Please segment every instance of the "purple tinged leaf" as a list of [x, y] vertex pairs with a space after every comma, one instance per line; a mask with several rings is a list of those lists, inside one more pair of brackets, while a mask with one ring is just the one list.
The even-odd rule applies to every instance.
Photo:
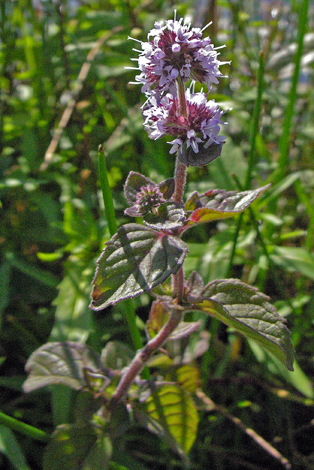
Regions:
[[136, 204], [137, 200], [137, 196], [143, 187], [149, 185], [149, 186], [158, 187], [166, 201], [169, 200], [174, 192], [175, 186], [174, 178], [170, 178], [165, 180], [158, 184], [155, 183], [149, 178], [136, 172], [131, 171], [128, 176], [125, 183], [124, 188], [124, 193], [127, 200], [130, 206]]
[[178, 340], [186, 337], [196, 332], [200, 328], [201, 324], [200, 322], [184, 322], [182, 321], [172, 333], [169, 337], [167, 341], [170, 340]]
[[136, 224], [128, 224], [120, 227], [115, 235], [109, 241], [98, 260], [96, 273], [93, 281], [94, 287], [92, 295], [92, 301], [90, 307], [95, 310], [101, 310], [120, 301], [137, 296], [152, 289], [166, 280], [171, 274], [175, 274], [181, 266], [188, 251], [187, 245], [180, 238], [150, 229], [151, 228]]
[[178, 156], [179, 160], [187, 166], [204, 166], [208, 164], [214, 160], [221, 155], [222, 149], [223, 144], [219, 144], [213, 143], [206, 148], [203, 143], [198, 143], [199, 150], [196, 154], [192, 147], [186, 148], [183, 152], [179, 152]]
[[197, 204], [201, 205], [201, 207], [194, 209], [186, 224], [186, 228], [188, 228], [192, 225], [220, 219], [228, 218], [241, 212], [251, 205], [252, 202], [258, 197], [260, 193], [266, 190], [271, 185], [267, 185], [263, 187], [253, 190], [238, 192], [228, 192], [224, 190], [211, 190], [199, 196], [199, 200], [197, 200], [197, 195], [193, 194], [193, 199], [188, 200], [188, 206], [192, 207]]
[[100, 359], [99, 355], [84, 344], [73, 342], [56, 343], [52, 342], [44, 345], [32, 353], [26, 364], [25, 368], [29, 375], [23, 386], [24, 392], [30, 392], [39, 388], [52, 384], [63, 384], [76, 390], [88, 388], [88, 383], [85, 377], [85, 370], [102, 372], [103, 368]]
[[269, 303], [269, 298], [254, 288], [236, 279], [228, 279], [224, 280], [216, 280], [208, 284], [204, 289], [202, 293], [203, 301], [197, 304], [199, 309], [210, 314], [229, 326], [234, 328], [249, 338], [256, 341], [280, 360], [289, 370], [293, 370], [294, 351], [289, 331], [285, 325], [285, 321], [277, 312], [274, 306]]
[[185, 206], [185, 210], [188, 211], [193, 211], [198, 208], [202, 207], [201, 201], [200, 200], [200, 196], [197, 191], [194, 191], [188, 198], [186, 201]]
[[190, 303], [195, 303], [200, 298], [204, 285], [203, 280], [197, 271], [193, 271], [190, 275], [185, 284], [187, 301]]
[[148, 185], [157, 186], [153, 181], [146, 177], [136, 172], [131, 171], [128, 176], [125, 183], [124, 188], [124, 193], [128, 203], [131, 206], [137, 203], [137, 194], [140, 192], [142, 187]]

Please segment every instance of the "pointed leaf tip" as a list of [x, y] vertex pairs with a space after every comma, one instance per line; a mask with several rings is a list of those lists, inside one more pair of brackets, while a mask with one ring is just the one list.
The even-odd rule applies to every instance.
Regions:
[[268, 302], [269, 298], [254, 288], [236, 279], [228, 279], [224, 280], [217, 280], [210, 283], [205, 287], [202, 293], [203, 300], [198, 305], [200, 309], [214, 316], [227, 325], [234, 328], [249, 338], [254, 340], [260, 344], [280, 360], [289, 370], [293, 371], [294, 351], [290, 336], [290, 332], [285, 325], [285, 321], [277, 312], [274, 306]]

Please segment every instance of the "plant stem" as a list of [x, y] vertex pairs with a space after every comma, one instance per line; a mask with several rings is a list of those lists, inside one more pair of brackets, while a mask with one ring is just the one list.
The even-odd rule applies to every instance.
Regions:
[[174, 202], [181, 203], [182, 199], [185, 186], [187, 169], [186, 165], [179, 160], [178, 155], [176, 160], [175, 179], [175, 190], [172, 198]]
[[173, 276], [172, 280], [173, 298], [178, 300], [179, 305], [182, 301], [184, 292], [184, 271], [182, 266], [181, 266], [176, 274], [174, 275]]
[[[118, 226], [116, 218], [111, 190], [109, 184], [106, 162], [106, 158], [101, 145], [100, 145], [98, 150], [99, 172], [99, 176], [102, 192], [110, 235], [112, 236], [116, 233]], [[136, 350], [142, 348], [143, 344], [141, 335], [137, 326], [133, 303], [131, 299], [124, 301], [123, 305], [124, 307], [124, 311], [133, 345]], [[144, 378], [148, 380], [150, 379], [149, 371], [144, 368], [143, 374]]]
[[24, 423], [1, 412], [0, 413], [0, 424], [2, 424], [13, 430], [17, 431], [31, 438], [45, 442], [48, 442], [50, 438], [49, 434], [45, 432], [30, 425]]
[[[179, 160], [179, 150], [177, 154], [175, 172], [174, 178], [175, 180], [175, 190], [173, 196], [174, 202], [181, 204], [185, 187], [187, 171], [187, 166]], [[179, 304], [182, 300], [184, 291], [184, 274], [183, 267], [180, 267], [178, 272], [172, 276], [172, 280], [173, 298], [177, 299]], [[182, 116], [187, 116], [187, 110], [185, 92], [185, 86], [180, 76], [179, 76], [176, 82], [177, 86], [177, 90], [179, 105], [179, 111]]]
[[181, 321], [182, 313], [180, 308], [173, 308], [170, 314], [167, 322], [157, 335], [146, 344], [143, 349], [139, 350], [121, 379], [111, 399], [111, 405], [114, 406], [123, 398], [134, 381], [136, 377], [141, 371], [154, 352], [161, 347]]

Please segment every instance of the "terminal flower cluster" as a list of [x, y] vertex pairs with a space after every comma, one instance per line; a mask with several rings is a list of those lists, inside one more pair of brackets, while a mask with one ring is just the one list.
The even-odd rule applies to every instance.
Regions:
[[220, 144], [226, 139], [222, 136], [218, 136], [220, 129], [220, 125], [224, 124], [221, 120], [223, 112], [217, 103], [213, 100], [207, 101], [207, 94], [203, 93], [191, 93], [188, 88], [186, 91], [186, 116], [180, 113], [178, 99], [169, 94], [162, 98], [159, 106], [154, 96], [150, 99], [146, 108], [143, 113], [145, 119], [144, 126], [147, 130], [149, 136], [155, 140], [165, 135], [174, 136], [174, 140], [168, 143], [173, 144], [169, 153], [173, 153], [179, 150], [182, 152], [184, 143], [187, 149], [191, 147], [195, 153], [198, 153], [200, 143], [206, 149], [213, 143]]
[[191, 28], [191, 24], [183, 24], [183, 19], [178, 20], [170, 20], [166, 21], [164, 27], [162, 22], [156, 22], [155, 27], [148, 35], [148, 42], [141, 42], [142, 49], [137, 60], [141, 73], [135, 77], [137, 82], [142, 83], [142, 92], [148, 94], [153, 92], [159, 96], [169, 92], [174, 95], [176, 94], [176, 80], [180, 77], [184, 83], [191, 79], [206, 84], [210, 89], [212, 83], [218, 84], [218, 77], [223, 77], [218, 67], [225, 63], [218, 60], [218, 53], [211, 42], [210, 38], [202, 38], [203, 29], [197, 28]]
[[[219, 135], [221, 125], [226, 123], [221, 120], [223, 112], [216, 102], [208, 99], [208, 94], [202, 91], [197, 93], [192, 92], [195, 82], [206, 83], [209, 91], [213, 83], [217, 84], [219, 78], [223, 76], [220, 70], [220, 66], [226, 63], [219, 60], [217, 50], [208, 38], [203, 38], [203, 32], [205, 28], [191, 28], [191, 25], [175, 19], [164, 22], [156, 22], [154, 28], [149, 33], [147, 42], [140, 41], [141, 47], [137, 60], [140, 74], [135, 77], [136, 83], [140, 83], [147, 99], [143, 108], [144, 126], [148, 133], [149, 137], [155, 140], [166, 135], [172, 137], [170, 153], [178, 152], [179, 156], [186, 152], [192, 152], [196, 155], [209, 149], [212, 144], [219, 145], [220, 151], [225, 138]], [[204, 163], [203, 158], [195, 163], [201, 167]], [[187, 81], [191, 81], [191, 87], [186, 87]]]

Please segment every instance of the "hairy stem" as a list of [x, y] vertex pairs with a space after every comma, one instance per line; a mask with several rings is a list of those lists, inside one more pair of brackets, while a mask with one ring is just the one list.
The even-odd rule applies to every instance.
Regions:
[[181, 321], [182, 315], [181, 309], [177, 308], [172, 310], [167, 322], [157, 335], [148, 342], [145, 347], [139, 350], [121, 379], [111, 399], [111, 405], [114, 406], [123, 398], [133, 383], [136, 377], [141, 371], [154, 352], [161, 347]]
[[186, 174], [187, 168], [185, 164], [179, 161], [179, 159], [177, 155], [175, 174], [175, 190], [172, 198], [175, 202], [180, 203], [182, 202], [182, 199], [184, 191], [186, 179]]

